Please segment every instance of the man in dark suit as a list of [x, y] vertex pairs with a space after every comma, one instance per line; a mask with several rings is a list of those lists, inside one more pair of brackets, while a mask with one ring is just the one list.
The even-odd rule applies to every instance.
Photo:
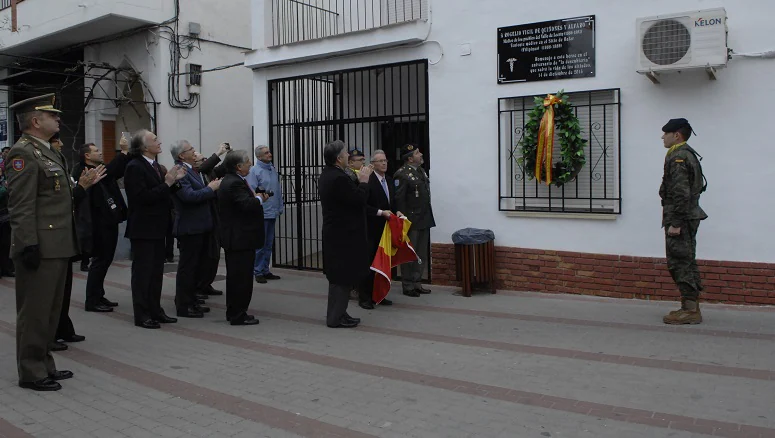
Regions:
[[[372, 154], [371, 163], [375, 172], [369, 177], [368, 188], [368, 198], [366, 204], [367, 232], [369, 261], [373, 260], [380, 242], [386, 221], [393, 213], [395, 207], [394, 180], [386, 174], [388, 165], [385, 153], [381, 150], [375, 150]], [[369, 310], [374, 309], [375, 304], [372, 298], [374, 272], [370, 270], [368, 274], [358, 289], [360, 307]], [[392, 301], [384, 298], [379, 305], [392, 305]]]
[[[130, 159], [128, 155], [128, 139], [121, 138], [120, 145], [122, 153], [117, 155], [106, 167], [106, 177], [96, 185], [87, 191], [87, 199], [77, 210], [81, 216], [88, 215], [91, 226], [92, 246], [92, 262], [87, 279], [86, 292], [85, 310], [95, 312], [109, 312], [118, 304], [105, 298], [104, 280], [115, 255], [118, 241], [118, 232], [119, 224], [125, 221], [127, 216], [127, 207], [117, 181], [123, 177], [127, 165]], [[82, 170], [93, 169], [103, 164], [103, 154], [93, 143], [88, 143], [81, 148]]]
[[195, 168], [196, 154], [194, 147], [187, 140], [180, 140], [171, 147], [171, 153], [175, 162], [185, 168], [186, 176], [179, 181], [181, 188], [172, 195], [176, 211], [173, 232], [179, 243], [180, 256], [177, 270], [175, 303], [178, 317], [200, 318], [211, 309], [197, 303], [196, 294], [206, 295], [206, 291], [211, 287], [208, 277], [209, 271], [209, 262], [215, 253], [219, 251], [214, 235], [215, 223], [215, 215], [213, 203], [216, 198], [216, 192], [220, 185], [220, 180], [214, 180], [206, 185], [199, 169]]
[[247, 313], [252, 296], [253, 280], [253, 264], [256, 250], [264, 245], [263, 203], [268, 197], [265, 193], [255, 194], [250, 188], [245, 178], [249, 173], [251, 166], [250, 156], [244, 149], [227, 152], [223, 165], [225, 172], [218, 194], [220, 242], [225, 251], [227, 275], [226, 280], [226, 316], [231, 325], [254, 325], [259, 323], [258, 319]]
[[360, 320], [349, 316], [347, 312], [350, 290], [362, 283], [368, 274], [371, 260], [368, 253], [365, 210], [368, 196], [368, 182], [372, 172], [371, 166], [364, 167], [358, 173], [358, 184], [345, 171], [348, 165], [349, 154], [343, 142], [338, 140], [325, 146], [323, 154], [326, 166], [321, 173], [318, 184], [323, 220], [322, 233], [323, 269], [329, 283], [327, 319], [327, 326], [333, 328], [341, 327], [348, 328], [357, 326]]
[[185, 169], [177, 165], [164, 175], [155, 159], [161, 151], [161, 145], [156, 135], [147, 130], [139, 130], [131, 139], [129, 153], [131, 160], [126, 167], [124, 180], [128, 203], [128, 221], [125, 236], [130, 239], [134, 255], [132, 263], [132, 275], [131, 284], [135, 326], [151, 329], [161, 328], [159, 323], [173, 323], [178, 321], [166, 315], [160, 304], [164, 270], [165, 254], [165, 243], [172, 202], [169, 196], [180, 188], [178, 181], [187, 175]]

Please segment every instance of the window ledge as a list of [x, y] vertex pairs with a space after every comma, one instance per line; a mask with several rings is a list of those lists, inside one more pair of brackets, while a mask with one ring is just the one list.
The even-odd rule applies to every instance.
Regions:
[[615, 220], [621, 215], [612, 213], [608, 214], [600, 213], [567, 213], [535, 212], [503, 212], [508, 217], [539, 218], [564, 219], [576, 219], [599, 220]]

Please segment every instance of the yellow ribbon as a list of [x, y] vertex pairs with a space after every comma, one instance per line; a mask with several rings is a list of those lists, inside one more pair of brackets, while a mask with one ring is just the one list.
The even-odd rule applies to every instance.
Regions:
[[[535, 176], [539, 182], [545, 181], [548, 186], [552, 181], [552, 155], [554, 138], [555, 124], [554, 105], [563, 102], [557, 96], [550, 94], [543, 100], [543, 105], [547, 107], [540, 123], [538, 139], [538, 143], [536, 159]], [[546, 170], [542, 179], [542, 168]]]

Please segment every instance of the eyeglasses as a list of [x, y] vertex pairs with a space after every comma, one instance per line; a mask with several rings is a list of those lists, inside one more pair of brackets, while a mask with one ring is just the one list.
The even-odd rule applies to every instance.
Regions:
[[372, 160], [373, 163], [385, 163], [388, 161], [385, 159], [382, 159], [378, 160]]

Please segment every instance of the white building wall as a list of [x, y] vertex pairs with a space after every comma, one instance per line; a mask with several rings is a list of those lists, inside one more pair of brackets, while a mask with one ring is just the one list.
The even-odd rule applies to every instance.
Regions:
[[[775, 12], [775, 3], [765, 0], [734, 2], [718, 0], [657, 0], [649, 2], [557, 0], [551, 7], [537, 2], [479, 1], [432, 1], [431, 3], [432, 30], [425, 45], [256, 70], [254, 74], [254, 118], [257, 142], [267, 142], [267, 80], [298, 75], [425, 58], [429, 59], [430, 137], [433, 159], [430, 173], [437, 226], [430, 237], [434, 243], [450, 243], [453, 231], [465, 227], [492, 228], [499, 246], [643, 256], [664, 256], [664, 244], [658, 188], [661, 181], [664, 152], [660, 138], [662, 125], [670, 118], [687, 117], [698, 134], [690, 143], [704, 156], [703, 166], [710, 185], [700, 202], [710, 216], [699, 229], [698, 257], [707, 259], [773, 262], [775, 238], [767, 229], [774, 213], [769, 202], [773, 173], [766, 165], [775, 158], [767, 130], [775, 88], [771, 79], [775, 61], [737, 58], [711, 82], [703, 72], [664, 75], [660, 86], [635, 73], [637, 43], [634, 20], [640, 17], [725, 6], [729, 19], [729, 45], [739, 53], [775, 49], [768, 18]], [[613, 220], [508, 217], [498, 210], [498, 155], [497, 98], [589, 89], [621, 88], [622, 215]], [[496, 32], [498, 27], [596, 14], [596, 78], [500, 85], [496, 84]], [[459, 44], [471, 44], [471, 56], [459, 56]], [[254, 0], [254, 15], [262, 17], [263, 0]], [[327, 48], [337, 41], [328, 39]]]
[[[106, 62], [114, 67], [128, 65], [141, 73], [152, 94], [146, 94], [145, 100], [161, 102], [157, 107], [158, 134], [163, 144], [163, 152], [159, 158], [164, 165], [173, 163], [168, 149], [175, 140], [186, 138], [202, 153], [210, 155], [221, 141], [229, 142], [233, 148], [251, 150], [251, 113], [252, 103], [250, 98], [251, 72], [241, 66], [219, 71], [203, 73], [199, 105], [192, 109], [178, 109], [170, 107], [168, 100], [168, 76], [170, 69], [169, 33], [154, 29], [131, 37], [87, 47], [85, 53], [85, 61]], [[204, 70], [242, 62], [244, 58], [243, 53], [250, 44], [249, 1], [214, 2], [203, 0], [189, 0], [181, 3], [179, 33], [187, 36], [190, 22], [198, 22], [201, 27], [200, 38], [229, 44], [234, 47], [202, 41], [198, 45], [201, 49], [194, 49], [188, 58], [181, 60], [180, 71], [185, 72], [187, 63], [201, 64]], [[101, 120], [114, 120], [117, 111], [94, 111], [95, 108], [109, 107], [110, 101], [93, 101], [87, 110], [87, 140], [101, 144]], [[181, 76], [181, 99], [187, 99], [186, 76]], [[121, 121], [117, 120], [117, 131], [121, 132]], [[148, 110], [152, 115], [153, 109], [149, 104]], [[88, 79], [85, 86], [90, 87], [91, 83]]]

